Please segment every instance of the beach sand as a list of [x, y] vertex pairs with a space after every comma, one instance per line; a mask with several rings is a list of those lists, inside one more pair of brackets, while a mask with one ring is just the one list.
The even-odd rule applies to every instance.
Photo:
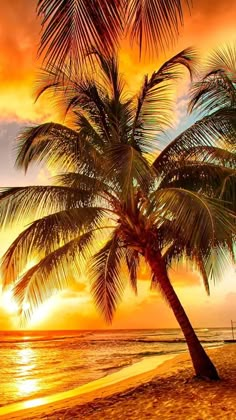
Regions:
[[123, 380], [115, 384], [99, 388], [85, 394], [62, 400], [39, 407], [32, 408], [1, 416], [0, 418], [11, 419], [46, 420], [70, 420], [77, 419], [116, 420], [169, 419], [187, 420], [220, 419], [236, 420], [236, 345], [230, 344], [208, 351], [218, 370], [221, 380], [216, 382], [193, 379], [194, 372], [188, 354], [181, 354], [155, 368], [155, 366], [149, 366], [150, 371]]

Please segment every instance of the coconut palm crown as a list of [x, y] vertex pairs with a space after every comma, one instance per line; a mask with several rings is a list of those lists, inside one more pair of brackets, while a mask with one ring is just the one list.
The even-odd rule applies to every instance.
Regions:
[[[10, 224], [14, 221], [23, 220], [30, 215], [34, 220], [16, 239], [4, 255], [2, 264], [4, 287], [14, 284], [14, 295], [21, 308], [27, 301], [28, 309], [22, 314], [29, 318], [35, 308], [59, 290], [68, 286], [68, 276], [79, 279], [85, 261], [95, 303], [108, 322], [112, 321], [115, 310], [122, 297], [126, 283], [122, 268], [127, 267], [131, 286], [136, 294], [139, 263], [148, 264], [152, 271], [151, 286], [159, 289], [172, 309], [185, 337], [197, 376], [218, 379], [218, 373], [200, 343], [177, 296], [169, 279], [168, 268], [177, 261], [190, 262], [201, 274], [207, 293], [210, 289], [210, 283], [216, 281], [229, 258], [233, 258], [233, 243], [235, 235], [235, 128], [235, 113], [230, 108], [225, 108], [201, 119], [171, 142], [162, 152], [158, 153], [158, 136], [169, 123], [171, 114], [169, 91], [179, 76], [181, 68], [187, 68], [191, 76], [195, 61], [195, 52], [188, 48], [172, 58], [150, 76], [146, 76], [138, 95], [128, 97], [124, 90], [125, 83], [119, 74], [117, 60], [113, 57], [108, 59], [96, 52], [99, 69], [99, 74], [84, 80], [62, 71], [56, 85], [53, 70], [41, 72], [38, 95], [51, 88], [70, 118], [70, 127], [52, 122], [25, 129], [17, 142], [17, 166], [26, 170], [33, 162], [43, 162], [58, 172], [52, 185], [20, 187], [3, 189], [0, 196], [0, 218], [2, 223]], [[36, 259], [34, 266], [27, 270], [27, 263]], [[230, 179], [225, 188], [225, 178]]]

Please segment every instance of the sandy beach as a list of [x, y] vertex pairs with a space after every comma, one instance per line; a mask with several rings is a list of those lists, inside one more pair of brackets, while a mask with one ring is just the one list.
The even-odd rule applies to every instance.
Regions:
[[193, 371], [188, 354], [178, 355], [155, 368], [155, 366], [149, 367], [149, 371], [134, 375], [113, 385], [106, 386], [105, 384], [101, 387], [84, 394], [50, 403], [42, 406], [18, 411], [14, 413], [2, 415], [1, 418], [10, 419], [66, 420], [75, 419], [155, 419], [194, 419], [198, 420], [209, 419], [227, 419], [232, 420], [236, 418], [236, 406], [235, 402], [236, 390], [236, 345], [230, 344], [214, 349], [208, 351], [217, 368], [222, 381], [215, 382], [198, 380], [193, 378]]

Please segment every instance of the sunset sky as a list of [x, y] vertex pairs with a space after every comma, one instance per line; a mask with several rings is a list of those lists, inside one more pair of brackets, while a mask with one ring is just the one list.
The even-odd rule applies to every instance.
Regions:
[[[40, 62], [35, 59], [40, 36], [40, 23], [36, 16], [36, 0], [1, 0], [0, 29], [0, 186], [14, 186], [47, 183], [48, 173], [45, 168], [33, 168], [27, 175], [14, 169], [14, 156], [13, 147], [15, 138], [23, 126], [58, 119], [54, 109], [45, 97], [35, 105], [33, 95], [34, 82]], [[155, 70], [166, 59], [188, 46], [195, 46], [203, 60], [210, 50], [226, 43], [236, 41], [235, 25], [236, 19], [236, 0], [195, 0], [191, 15], [185, 13], [185, 26], [181, 29], [179, 38], [174, 47], [156, 59], [138, 61], [137, 49], [131, 49], [125, 44], [120, 52], [121, 69], [126, 79], [130, 90], [135, 91], [139, 86], [145, 73]], [[212, 287], [211, 298], [207, 297], [198, 274], [184, 271], [180, 268], [170, 273], [182, 302], [195, 326], [229, 326], [231, 318], [236, 320], [236, 277], [234, 267], [229, 267], [220, 283]], [[79, 329], [106, 328], [105, 324], [95, 309], [89, 293], [89, 284], [86, 278], [80, 278], [77, 285], [50, 299], [36, 314], [28, 328], [53, 329]], [[128, 289], [114, 319], [113, 328], [156, 328], [173, 327], [177, 325], [170, 309], [158, 294], [150, 291], [149, 272], [143, 267], [140, 274], [139, 296], [135, 297]], [[8, 294], [0, 298], [0, 329], [19, 328], [15, 307]], [[184, 107], [186, 103], [186, 92], [181, 92], [177, 99], [173, 133], [179, 132], [191, 123], [191, 118], [187, 118], [184, 113]], [[23, 227], [23, 225], [0, 231], [0, 255], [4, 252]]]

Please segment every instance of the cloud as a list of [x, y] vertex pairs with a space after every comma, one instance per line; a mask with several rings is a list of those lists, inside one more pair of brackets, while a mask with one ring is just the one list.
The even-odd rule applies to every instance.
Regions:
[[0, 38], [0, 82], [12, 84], [15, 81], [26, 80], [32, 77], [32, 73], [35, 66], [35, 62], [37, 51], [37, 47], [39, 39], [40, 23], [36, 18], [36, 0], [31, 1], [19, 0], [11, 0], [10, 2], [6, 0], [1, 0], [1, 15]]
[[9, 122], [0, 123], [0, 186], [17, 186], [23, 185], [32, 184], [36, 183], [39, 168], [33, 168], [25, 175], [23, 171], [17, 170], [14, 166], [16, 156], [14, 150], [16, 143], [16, 139], [22, 129], [25, 125], [25, 122], [14, 121]]
[[0, 28], [0, 120], [8, 120], [12, 119], [38, 121], [52, 119], [52, 112], [51, 107], [46, 100], [42, 100], [39, 104], [34, 105], [34, 95], [33, 90], [37, 72], [42, 63], [37, 58], [37, 53], [40, 37], [40, 19], [37, 18], [36, 11], [37, 0], [2, 0], [1, 5]]

